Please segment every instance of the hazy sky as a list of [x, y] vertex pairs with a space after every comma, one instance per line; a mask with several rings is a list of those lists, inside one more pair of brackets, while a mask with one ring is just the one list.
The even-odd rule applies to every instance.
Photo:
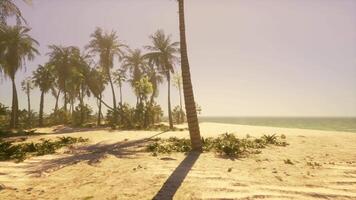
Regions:
[[[188, 49], [196, 101], [202, 106], [203, 115], [214, 116], [220, 115], [237, 116], [356, 116], [356, 0], [186, 0], [186, 14]], [[27, 107], [25, 95], [20, 89], [20, 81], [26, 76], [31, 75], [36, 66], [47, 61], [48, 44], [75, 45], [82, 48], [89, 42], [89, 36], [97, 26], [107, 30], [116, 30], [121, 40], [136, 49], [151, 43], [147, 37], [158, 29], [163, 29], [175, 39], [179, 40], [177, 4], [174, 0], [33, 0], [33, 6], [25, 5], [19, 0], [16, 1], [32, 29], [31, 35], [40, 42], [41, 55], [32, 62], [27, 62], [27, 69], [17, 73], [17, 83], [21, 108]], [[9, 80], [3, 79], [0, 83], [0, 102], [11, 105], [11, 86]], [[124, 100], [134, 105], [135, 100], [130, 87], [124, 86]], [[166, 111], [166, 85], [161, 85], [159, 102]], [[54, 100], [49, 93], [45, 98], [45, 112], [54, 108]], [[39, 103], [39, 92], [35, 90], [32, 96], [33, 108], [37, 111]], [[178, 104], [178, 92], [174, 89], [172, 99], [174, 105]], [[111, 95], [108, 89], [105, 93], [105, 100], [111, 104]], [[96, 109], [96, 105], [94, 99], [88, 99]]]

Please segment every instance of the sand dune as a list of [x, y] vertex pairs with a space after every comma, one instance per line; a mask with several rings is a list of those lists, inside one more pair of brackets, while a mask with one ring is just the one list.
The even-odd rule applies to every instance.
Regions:
[[[242, 137], [248, 134], [253, 137], [257, 137], [263, 134], [282, 134], [286, 135], [289, 146], [285, 147], [270, 147], [263, 149], [261, 154], [252, 155], [247, 158], [231, 160], [218, 157], [213, 153], [193, 154], [179, 154], [161, 155], [154, 157], [142, 150], [150, 137], [189, 137], [188, 131], [176, 132], [132, 131], [111, 131], [102, 129], [92, 131], [84, 130], [72, 134], [69, 130], [50, 135], [32, 136], [28, 141], [67, 135], [75, 137], [80, 136], [91, 139], [87, 145], [60, 150], [57, 154], [31, 158], [22, 163], [0, 162], [0, 189], [0, 199], [151, 199], [155, 197], [164, 199], [174, 194], [174, 199], [346, 199], [356, 199], [356, 134], [354, 133], [248, 126], [212, 123], [201, 123], [201, 131], [203, 137], [215, 136], [225, 132], [233, 132], [237, 135]], [[290, 159], [294, 164], [285, 164], [284, 159]], [[39, 130], [53, 132], [51, 128]]]

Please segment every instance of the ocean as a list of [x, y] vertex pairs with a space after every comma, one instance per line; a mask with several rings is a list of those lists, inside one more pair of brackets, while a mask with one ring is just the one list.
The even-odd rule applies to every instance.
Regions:
[[313, 129], [318, 130], [339, 131], [352, 132], [356, 133], [356, 118], [338, 117], [277, 117], [199, 117], [199, 122], [209, 122], [224, 123], [246, 125], [262, 126], [279, 127], [290, 128]]

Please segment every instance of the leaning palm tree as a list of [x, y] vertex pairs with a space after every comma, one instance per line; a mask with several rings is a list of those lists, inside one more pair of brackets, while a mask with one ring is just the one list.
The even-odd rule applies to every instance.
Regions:
[[54, 78], [53, 71], [53, 67], [52, 69], [51, 65], [46, 64], [45, 66], [39, 65], [39, 67], [33, 73], [33, 78], [35, 85], [35, 86], [39, 88], [41, 92], [40, 100], [39, 119], [39, 126], [43, 126], [43, 117], [44, 99], [44, 95], [54, 86], [52, 86]]
[[[128, 53], [128, 54], [123, 57], [123, 63], [122, 67], [125, 71], [129, 71], [131, 75], [130, 81], [131, 85], [132, 88], [135, 89], [136, 82], [140, 81], [143, 77], [143, 75], [146, 69], [147, 65], [148, 64], [146, 59], [142, 53], [140, 49], [130, 50], [129, 48]], [[137, 99], [136, 105], [138, 105], [140, 99], [138, 95], [136, 95]]]
[[34, 88], [34, 85], [32, 79], [29, 77], [25, 79], [21, 82], [22, 91], [23, 90], [27, 96], [28, 112], [28, 122], [31, 127], [31, 121], [32, 123], [31, 117], [32, 119], [31, 114], [31, 105], [30, 96], [31, 90], [35, 89]]
[[200, 133], [199, 126], [194, 98], [190, 72], [188, 57], [187, 48], [185, 29], [184, 3], [184, 0], [178, 0], [179, 10], [179, 19], [180, 41], [181, 63], [182, 76], [183, 82], [183, 87], [186, 111], [190, 137], [192, 144], [192, 149], [196, 151], [202, 151], [202, 143]]
[[100, 66], [103, 70], [104, 73], [107, 77], [111, 86], [113, 102], [113, 115], [114, 127], [117, 120], [117, 109], [115, 93], [114, 89], [113, 82], [111, 75], [111, 70], [114, 65], [114, 60], [115, 56], [118, 56], [120, 60], [124, 53], [123, 49], [127, 47], [119, 41], [117, 34], [113, 31], [110, 33], [103, 33], [103, 30], [101, 28], [97, 28], [91, 36], [91, 40], [86, 48], [89, 49], [90, 53], [99, 54], [99, 60]]
[[[6, 25], [6, 19], [9, 17], [15, 16], [17, 21], [17, 24], [20, 25], [22, 21], [26, 23], [26, 20], [24, 19], [20, 10], [15, 4], [13, 1], [14, 0], [0, 0], [0, 24]], [[30, 4], [31, 2], [31, 0], [22, 0], [26, 3]]]
[[17, 71], [23, 67], [26, 59], [30, 60], [34, 59], [35, 55], [39, 53], [35, 47], [39, 43], [31, 37], [28, 33], [30, 29], [23, 26], [5, 26], [0, 32], [0, 49], [1, 53], [0, 54], [2, 62], [1, 65], [4, 75], [10, 78], [12, 82], [13, 95], [12, 102], [12, 108], [10, 124], [10, 128], [16, 128], [18, 123], [18, 114], [17, 116], [18, 108], [18, 99], [15, 81], [15, 76]]
[[168, 90], [168, 109], [169, 125], [172, 130], [173, 128], [173, 122], [171, 108], [170, 92], [171, 78], [171, 73], [174, 73], [174, 64], [179, 60], [177, 56], [179, 52], [179, 42], [171, 42], [171, 37], [166, 35], [162, 30], [158, 30], [155, 34], [153, 34], [150, 38], [152, 42], [152, 46], [145, 46], [151, 52], [145, 55], [150, 61], [150, 62], [155, 64], [161, 71], [165, 76], [167, 80]]

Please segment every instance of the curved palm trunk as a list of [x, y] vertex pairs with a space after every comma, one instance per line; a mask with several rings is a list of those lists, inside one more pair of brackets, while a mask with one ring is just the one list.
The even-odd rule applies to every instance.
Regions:
[[15, 80], [14, 76], [12, 79], [11, 77], [12, 83], [12, 88], [13, 92], [12, 101], [12, 109], [11, 113], [10, 128], [17, 128], [18, 122], [18, 114], [17, 116], [18, 110], [18, 99], [16, 87]]
[[44, 98], [44, 93], [42, 90], [41, 94], [40, 103], [39, 118], [39, 126], [43, 126], [43, 112]]
[[167, 74], [168, 88], [168, 109], [169, 125], [170, 129], [173, 129], [173, 122], [171, 108], [171, 100], [170, 95], [171, 97], [170, 90], [170, 73], [168, 70]]
[[199, 127], [193, 91], [191, 80], [187, 50], [186, 38], [185, 31], [184, 6], [184, 0], [178, 0], [179, 4], [179, 16], [180, 38], [181, 64], [182, 75], [185, 104], [188, 124], [191, 142], [192, 142], [192, 149], [196, 151], [202, 151], [202, 144]]

